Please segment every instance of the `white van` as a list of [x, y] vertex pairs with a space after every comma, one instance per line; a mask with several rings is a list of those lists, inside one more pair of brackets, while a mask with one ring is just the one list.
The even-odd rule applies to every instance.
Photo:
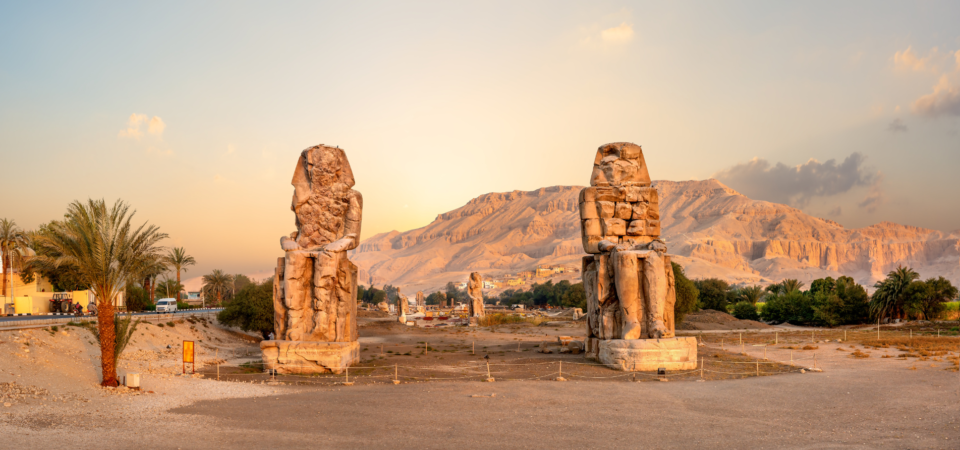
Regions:
[[156, 305], [156, 313], [167, 312], [173, 312], [177, 311], [177, 304], [176, 299], [172, 298], [166, 298], [157, 300]]

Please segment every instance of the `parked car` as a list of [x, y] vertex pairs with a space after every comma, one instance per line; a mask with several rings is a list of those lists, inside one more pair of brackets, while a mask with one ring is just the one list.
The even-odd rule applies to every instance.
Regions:
[[173, 312], [177, 311], [177, 303], [176, 299], [172, 298], [166, 298], [157, 300], [156, 305], [156, 313], [167, 312]]

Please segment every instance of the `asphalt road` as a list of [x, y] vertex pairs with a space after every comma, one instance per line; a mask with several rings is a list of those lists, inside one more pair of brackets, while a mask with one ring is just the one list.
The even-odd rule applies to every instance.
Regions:
[[[12, 316], [0, 317], [0, 323], [7, 321], [18, 321], [41, 320], [47, 320], [57, 318], [68, 318], [75, 317], [72, 315], [59, 316], [55, 315], [33, 315], [29, 316]], [[187, 315], [191, 314], [195, 314], [199, 312], [218, 312], [222, 310], [222, 308], [213, 308], [215, 309], [193, 310], [182, 310], [171, 313], [160, 313], [152, 312], [134, 313], [133, 317], [146, 317], [155, 316], [159, 314], [183, 314]], [[92, 315], [85, 315], [86, 318], [92, 318]]]

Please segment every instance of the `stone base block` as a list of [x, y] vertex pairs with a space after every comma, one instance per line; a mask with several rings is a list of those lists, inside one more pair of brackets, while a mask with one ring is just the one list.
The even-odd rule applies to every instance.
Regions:
[[670, 371], [692, 370], [698, 368], [697, 355], [697, 343], [695, 337], [677, 337], [666, 339], [610, 340], [599, 341], [599, 347], [598, 358], [601, 363], [615, 369], [625, 371], [657, 371], [659, 367]]
[[355, 363], [359, 360], [359, 345], [358, 341], [348, 342], [324, 342], [302, 341], [268, 340], [260, 343], [264, 363], [266, 368], [274, 370], [281, 374], [342, 373], [346, 367]]

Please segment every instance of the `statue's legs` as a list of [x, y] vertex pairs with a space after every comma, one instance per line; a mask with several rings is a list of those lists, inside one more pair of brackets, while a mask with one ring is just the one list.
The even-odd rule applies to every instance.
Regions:
[[617, 296], [619, 301], [623, 326], [622, 333], [622, 339], [640, 339], [642, 330], [640, 320], [643, 310], [641, 295], [640, 265], [644, 263], [638, 259], [638, 252], [628, 251], [614, 251], [611, 255], [614, 261], [614, 274]]
[[286, 336], [277, 336], [278, 339], [296, 341], [303, 340], [306, 330], [304, 314], [305, 308], [309, 308], [309, 300], [311, 296], [311, 281], [313, 273], [313, 260], [308, 252], [294, 251], [286, 253], [285, 258], [283, 298], [283, 305], [286, 310]]
[[337, 335], [336, 323], [337, 313], [337, 281], [339, 261], [342, 252], [331, 253], [325, 252], [317, 252], [313, 276], [313, 301], [311, 306], [314, 313], [314, 322], [310, 328], [312, 339], [322, 341], [336, 341]]
[[669, 331], [665, 323], [664, 310], [666, 305], [667, 283], [663, 259], [658, 253], [650, 251], [643, 260], [643, 281], [645, 309], [646, 337], [652, 339], [667, 337]]

